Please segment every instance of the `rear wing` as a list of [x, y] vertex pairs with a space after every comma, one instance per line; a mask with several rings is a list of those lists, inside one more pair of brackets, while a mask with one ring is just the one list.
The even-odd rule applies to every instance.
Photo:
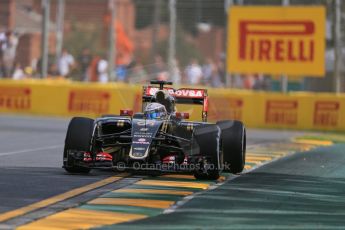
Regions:
[[[176, 90], [170, 87], [164, 87], [163, 89], [167, 91], [169, 94], [175, 98], [175, 103], [178, 104], [192, 104], [201, 105], [203, 106], [202, 113], [202, 121], [206, 122], [207, 120], [208, 104], [208, 97], [207, 90], [205, 89], [200, 89], [184, 88], [176, 89]], [[152, 86], [143, 86], [143, 94], [142, 98], [143, 104], [146, 102], [150, 102], [152, 101], [152, 97], [156, 94], [156, 92], [160, 90], [160, 87]]]

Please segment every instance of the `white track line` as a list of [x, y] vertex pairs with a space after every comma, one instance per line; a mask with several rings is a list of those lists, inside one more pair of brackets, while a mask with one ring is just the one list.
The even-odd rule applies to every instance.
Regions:
[[0, 153], [0, 156], [4, 156], [18, 154], [30, 152], [32, 152], [44, 150], [56, 149], [57, 148], [63, 147], [63, 145], [56, 145], [52, 146], [44, 147], [32, 149], [19, 150], [19, 151], [8, 152]]

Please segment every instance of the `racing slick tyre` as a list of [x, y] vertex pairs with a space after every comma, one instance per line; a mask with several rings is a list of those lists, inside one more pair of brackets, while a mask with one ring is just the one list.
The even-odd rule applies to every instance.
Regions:
[[220, 174], [220, 153], [219, 149], [220, 139], [220, 130], [217, 125], [208, 124], [206, 125], [195, 126], [193, 134], [197, 145], [199, 149], [199, 152], [202, 157], [203, 161], [201, 163], [202, 167], [195, 171], [194, 175], [196, 179], [215, 180], [219, 178]]
[[[230, 172], [234, 174], [242, 172], [244, 168], [245, 163], [246, 145], [246, 131], [244, 126], [242, 122], [234, 120], [223, 120], [225, 121], [220, 121], [216, 123], [221, 129], [221, 139], [224, 167], [224, 172]], [[230, 168], [228, 167], [230, 164]]]
[[93, 130], [93, 126], [94, 120], [89, 118], [79, 117], [74, 117], [70, 122], [68, 128], [65, 141], [65, 145], [63, 155], [63, 165], [66, 171], [72, 173], [89, 173], [90, 168], [75, 165], [74, 159], [70, 159], [67, 155], [67, 150], [73, 150], [77, 151], [86, 152], [90, 150], [90, 144]]

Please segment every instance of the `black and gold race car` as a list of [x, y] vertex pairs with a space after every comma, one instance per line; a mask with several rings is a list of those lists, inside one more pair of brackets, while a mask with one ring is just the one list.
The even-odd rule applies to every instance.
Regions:
[[[119, 115], [105, 115], [95, 120], [83, 117], [73, 117], [69, 124], [66, 136], [63, 157], [63, 167], [67, 172], [76, 173], [87, 173], [94, 168], [111, 168], [122, 171], [171, 172], [184, 172], [193, 173], [197, 179], [217, 179], [222, 170], [237, 174], [243, 171], [245, 162], [246, 140], [246, 131], [242, 122], [234, 120], [219, 121], [215, 123], [207, 123], [208, 99], [207, 90], [186, 88], [176, 90], [167, 86], [173, 83], [164, 81], [151, 81], [150, 85], [143, 87], [142, 104], [143, 112], [133, 114], [132, 110], [121, 110]], [[190, 114], [176, 111], [176, 104], [196, 104], [202, 106], [202, 121], [187, 121]]]

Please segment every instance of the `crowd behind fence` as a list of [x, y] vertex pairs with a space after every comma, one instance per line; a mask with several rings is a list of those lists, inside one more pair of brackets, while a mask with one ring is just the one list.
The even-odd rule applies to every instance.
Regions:
[[[226, 3], [230, 1], [218, 0], [172, 0], [168, 1], [160, 0], [39, 0], [5, 0], [13, 5], [14, 23], [11, 27], [4, 25], [0, 26], [0, 78], [10, 78], [18, 80], [28, 78], [40, 78], [44, 77], [69, 79], [77, 81], [105, 83], [115, 81], [141, 84], [153, 79], [166, 80], [172, 80], [176, 84], [202, 85], [212, 87], [228, 87], [264, 90], [272, 90], [278, 82], [270, 76], [262, 74], [242, 75], [234, 75], [230, 78], [226, 71], [226, 38], [227, 16]], [[322, 0], [294, 1], [290, 0], [290, 4], [324, 5], [327, 9], [327, 51], [333, 50], [332, 23], [334, 0]], [[332, 62], [332, 57], [326, 57], [327, 73], [324, 79], [312, 79], [306, 78], [297, 82], [301, 89], [320, 91], [330, 91], [331, 69], [327, 63]], [[41, 56], [42, 43], [41, 36], [43, 31], [42, 20], [49, 20], [48, 39], [48, 52], [47, 58]], [[282, 1], [275, 0], [255, 1], [231, 1], [233, 4], [280, 5]], [[45, 18], [42, 8], [42, 2], [49, 3], [49, 18]], [[47, 59], [47, 75], [42, 77], [41, 69]], [[110, 65], [110, 54], [114, 55], [114, 65]], [[109, 7], [109, 2], [114, 2], [115, 6], [113, 10]], [[30, 29], [38, 25], [38, 30]], [[114, 45], [114, 49], [110, 49], [110, 44]], [[172, 32], [174, 40], [171, 44]], [[170, 56], [173, 48], [174, 56]], [[115, 22], [110, 21], [115, 16]], [[64, 23], [59, 27], [59, 21]], [[109, 37], [111, 31], [115, 32]], [[175, 12], [170, 9], [174, 7]], [[172, 17], [172, 12], [176, 14]]]

